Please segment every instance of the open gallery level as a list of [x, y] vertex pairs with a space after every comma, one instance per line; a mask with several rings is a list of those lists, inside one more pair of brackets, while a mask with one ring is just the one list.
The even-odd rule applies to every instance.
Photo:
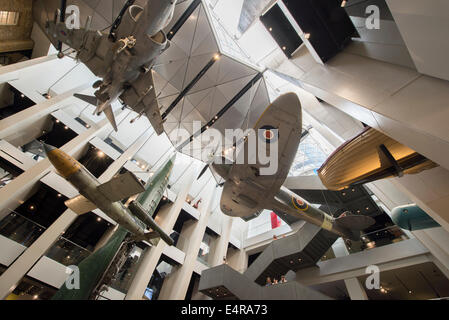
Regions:
[[449, 107], [449, 41], [449, 2], [442, 0], [201, 0], [1, 0], [0, 5], [0, 300], [440, 300], [449, 298]]

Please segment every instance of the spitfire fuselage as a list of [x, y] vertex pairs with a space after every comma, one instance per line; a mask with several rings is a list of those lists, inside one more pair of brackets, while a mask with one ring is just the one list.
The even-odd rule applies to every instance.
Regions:
[[279, 214], [289, 214], [298, 218], [319, 226], [340, 236], [348, 238], [353, 238], [353, 233], [349, 230], [336, 224], [336, 219], [315, 207], [285, 187], [281, 187], [281, 188], [273, 200], [272, 205], [270, 208]]

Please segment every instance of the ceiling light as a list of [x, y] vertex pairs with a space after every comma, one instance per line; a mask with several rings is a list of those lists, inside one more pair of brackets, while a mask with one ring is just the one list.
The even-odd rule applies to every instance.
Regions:
[[25, 96], [22, 92], [21, 97], [21, 98], [25, 98]]
[[33, 205], [32, 205], [28, 208], [31, 210], [35, 210], [35, 206]]
[[101, 222], [102, 219], [99, 217], [97, 219], [98, 222]]
[[56, 121], [56, 123], [60, 123], [60, 120], [56, 119], [55, 123]]
[[311, 35], [309, 34], [311, 33], [305, 33], [305, 36], [304, 34], [305, 39], [309, 39]]
[[215, 54], [214, 56], [214, 60], [217, 61], [220, 59], [220, 54]]
[[58, 198], [62, 197], [62, 196], [59, 192], [57, 195]]
[[342, 8], [346, 6], [347, 2], [346, 0], [343, 0], [341, 4], [341, 6]]
[[270, 32], [273, 30], [271, 26], [269, 29]]
[[33, 298], [34, 300], [38, 299], [39, 296], [38, 295], [34, 295]]
[[287, 48], [284, 46], [281, 48], [285, 51]]
[[99, 155], [97, 156], [101, 158], [105, 156], [104, 152], [100, 151], [96, 154]]
[[64, 129], [67, 130], [70, 128], [67, 126], [65, 126]]

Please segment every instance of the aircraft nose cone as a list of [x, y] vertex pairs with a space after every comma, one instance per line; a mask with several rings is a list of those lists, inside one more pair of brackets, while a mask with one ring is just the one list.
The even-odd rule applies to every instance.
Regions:
[[46, 154], [47, 154], [53, 150], [57, 149], [56, 148], [50, 145], [43, 143], [42, 142], [43, 148], [44, 150]]

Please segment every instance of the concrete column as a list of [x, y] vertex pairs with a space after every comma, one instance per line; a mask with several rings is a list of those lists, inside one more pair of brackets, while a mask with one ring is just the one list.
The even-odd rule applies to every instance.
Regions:
[[200, 280], [201, 279], [197, 278], [194, 284], [194, 288], [193, 289], [191, 300], [211, 300], [213, 299], [205, 295], [198, 290], [199, 288], [199, 284]]
[[78, 87], [56, 96], [54, 98], [46, 100], [15, 114], [0, 121], [0, 138], [7, 141], [17, 147], [25, 144], [31, 141], [36, 137], [42, 134], [40, 122], [45, 122], [51, 113], [61, 108], [61, 104], [65, 100], [72, 97], [73, 94], [81, 92], [89, 87], [91, 83], [87, 83]]
[[106, 244], [112, 236], [118, 229], [119, 226], [117, 225], [113, 226], [110, 226], [103, 235], [97, 243], [94, 248], [93, 252], [95, 252]]
[[232, 227], [233, 219], [232, 217], [226, 216], [223, 215], [222, 223], [221, 236], [220, 236], [214, 240], [214, 244], [211, 251], [212, 255], [209, 258], [209, 263], [211, 267], [214, 267], [223, 264], [223, 258], [226, 257], [227, 259], [227, 254], [230, 236]]
[[3, 300], [15, 289], [21, 280], [61, 235], [72, 222], [77, 218], [76, 214], [69, 210], [67, 210], [18, 258], [0, 277], [0, 299]]
[[[2, 218], [21, 204], [27, 198], [35, 183], [39, 181], [52, 170], [52, 166], [48, 159], [44, 159], [6, 185], [4, 188], [0, 189], [0, 220]], [[103, 120], [99, 125], [91, 128], [80, 135], [73, 139], [60, 149], [72, 156], [76, 156], [76, 154], [82, 151], [87, 143], [109, 124], [107, 120]]]
[[[357, 278], [351, 278], [347, 279], [344, 279], [344, 282], [351, 300], [368, 300], [366, 292], [361, 284]], [[336, 258], [348, 256], [349, 253], [346, 247], [342, 238], [338, 238], [332, 247]]]
[[[18, 259], [0, 276], [0, 299], [4, 299], [14, 290], [21, 280], [35, 264], [65, 231], [78, 216], [70, 210], [66, 210]], [[25, 183], [27, 177], [31, 179], [33, 184], [52, 169], [48, 158], [38, 163], [37, 165], [14, 180], [4, 188], [0, 189], [0, 195], [21, 192], [18, 188]], [[103, 183], [111, 179], [123, 166], [146, 142], [150, 135], [146, 132], [105, 171], [99, 179]], [[109, 125], [106, 119], [101, 122], [100, 127], [92, 128], [71, 141], [61, 149], [71, 154], [84, 147], [92, 138]], [[16, 183], [13, 188], [7, 189], [12, 183]], [[35, 167], [39, 168], [34, 172]]]
[[0, 67], [0, 83], [12, 81], [19, 78], [21, 74], [28, 72], [31, 68], [42, 63], [53, 60], [57, 59], [57, 54], [42, 57], [21, 62], [14, 64], [6, 66]]
[[449, 242], [449, 232], [439, 226], [438, 228], [434, 228], [422, 230], [413, 231], [412, 234], [427, 248], [428, 248], [432, 255], [432, 259], [438, 267], [446, 276], [449, 280], [449, 248], [446, 246]]
[[197, 258], [200, 247], [207, 225], [208, 219], [211, 213], [212, 200], [216, 190], [214, 181], [213, 180], [205, 190], [209, 190], [209, 194], [205, 195], [206, 200], [203, 205], [199, 209], [201, 215], [198, 221], [190, 221], [184, 225], [180, 237], [188, 240], [188, 247], [183, 250], [186, 254], [184, 264], [172, 272], [168, 278], [166, 278], [163, 285], [159, 296], [159, 300], [180, 300], [184, 299], [193, 273], [194, 267], [197, 262]]
[[345, 279], [344, 281], [351, 300], [368, 300], [368, 298], [366, 292], [360, 282], [357, 278], [351, 278], [349, 279]]
[[[167, 245], [164, 241], [160, 241], [156, 247], [147, 248], [143, 256], [138, 269], [134, 277], [125, 299], [126, 300], [141, 300], [153, 273], [161, 256], [163, 251]], [[195, 179], [194, 169], [187, 174], [189, 175], [186, 179], [183, 189], [179, 192], [174, 204], [164, 206], [157, 215], [155, 220], [166, 233], [171, 233], [180, 213], [192, 184]]]
[[227, 261], [229, 266], [233, 268], [235, 270], [241, 273], [245, 272], [248, 267], [248, 256], [247, 252], [243, 249], [230, 249], [228, 252]]

